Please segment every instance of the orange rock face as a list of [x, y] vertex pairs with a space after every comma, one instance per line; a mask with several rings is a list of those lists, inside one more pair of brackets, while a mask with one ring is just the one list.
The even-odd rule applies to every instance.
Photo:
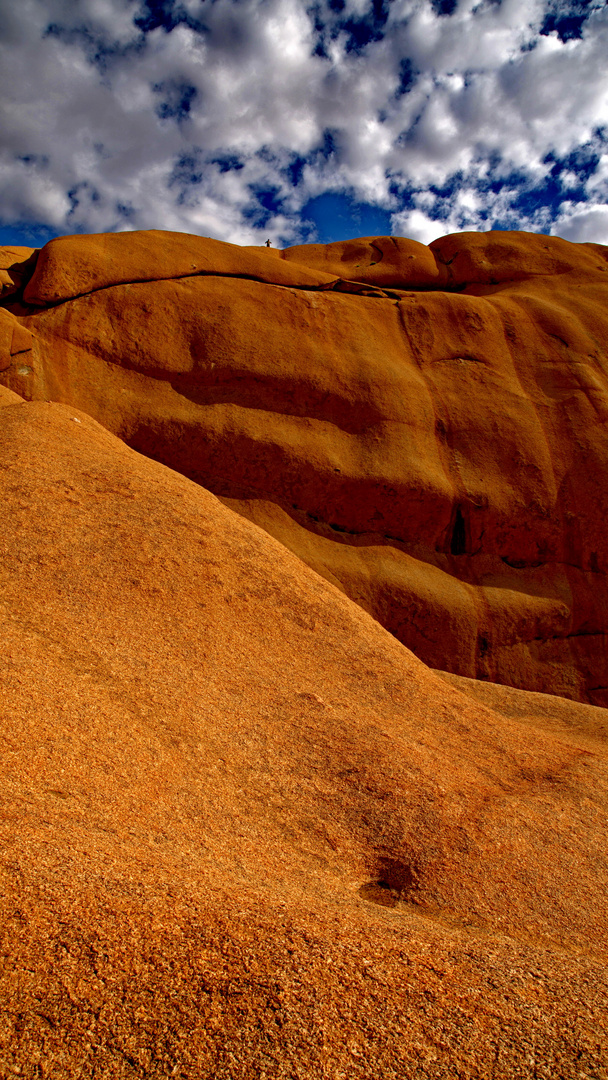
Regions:
[[440, 239], [427, 248], [408, 240], [379, 238], [277, 251], [242, 249], [202, 238], [160, 232], [56, 239], [43, 249], [23, 293], [7, 297], [1, 329], [0, 381], [25, 399], [52, 399], [81, 408], [137, 450], [174, 468], [221, 496], [229, 506], [261, 525], [374, 616], [430, 665], [461, 674], [602, 704], [608, 700], [607, 612], [608, 416], [608, 249], [518, 233], [464, 234]]
[[268, 535], [183, 476], [134, 452], [79, 409], [49, 402], [14, 402], [5, 394], [0, 416], [0, 698], [2, 705], [0, 772], [0, 1074], [4, 1077], [184, 1078], [188, 1080], [322, 1080], [327, 1077], [402, 1080], [530, 1076], [605, 1078], [608, 1059], [606, 941], [607, 711], [590, 706], [433, 673], [362, 610]]
[[35, 265], [37, 253], [36, 249], [17, 246], [0, 247], [0, 299], [4, 299], [10, 295], [20, 292], [31, 275]]

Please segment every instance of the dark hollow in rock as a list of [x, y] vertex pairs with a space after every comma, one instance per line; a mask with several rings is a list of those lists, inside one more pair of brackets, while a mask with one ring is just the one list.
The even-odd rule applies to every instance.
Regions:
[[456, 556], [461, 555], [466, 553], [466, 530], [465, 523], [461, 508], [457, 507], [450, 546], [450, 553]]
[[398, 891], [394, 889], [385, 881], [372, 881], [364, 883], [358, 890], [359, 895], [368, 902], [376, 904], [380, 906], [392, 908], [396, 906], [400, 898]]
[[376, 876], [371, 880], [361, 885], [358, 891], [360, 896], [366, 901], [387, 907], [394, 907], [400, 901], [408, 900], [417, 883], [418, 875], [415, 869], [403, 861], [389, 857], [380, 859], [375, 867]]

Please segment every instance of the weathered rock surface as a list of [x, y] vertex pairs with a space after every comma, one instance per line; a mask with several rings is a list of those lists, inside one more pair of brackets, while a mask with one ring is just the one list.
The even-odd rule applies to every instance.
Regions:
[[0, 695], [2, 706], [0, 773], [0, 999], [0, 1074], [35, 1078], [221, 1078], [482, 1078], [607, 1076], [606, 859], [607, 711], [568, 701], [434, 674], [363, 611], [269, 536], [184, 477], [133, 452], [83, 412], [57, 403], [15, 403], [0, 409]]
[[0, 246], [0, 299], [21, 291], [32, 273], [35, 265], [37, 254], [37, 249], [17, 246]]
[[52, 399], [83, 409], [133, 447], [185, 474], [224, 498], [230, 507], [259, 524], [355, 600], [428, 663], [457, 673], [602, 704], [608, 702], [607, 590], [608, 538], [608, 248], [519, 233], [464, 234], [440, 239], [427, 248], [412, 241], [384, 237], [282, 251], [240, 248], [207, 239], [163, 232], [54, 239], [42, 250], [23, 294], [8, 298], [2, 317], [1, 383], [27, 399]]

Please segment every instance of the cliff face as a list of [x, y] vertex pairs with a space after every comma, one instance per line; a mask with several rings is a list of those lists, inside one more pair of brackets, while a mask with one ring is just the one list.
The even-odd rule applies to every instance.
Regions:
[[430, 248], [403, 239], [379, 238], [277, 251], [243, 248], [168, 232], [61, 238], [44, 247], [34, 268], [29, 250], [4, 259], [7, 292], [0, 318], [0, 380], [5, 387], [29, 400], [49, 399], [82, 409], [136, 449], [195, 480], [273, 535], [362, 606], [429, 665], [464, 675], [601, 703], [608, 702], [608, 591], [605, 580], [608, 563], [608, 248], [518, 233], [465, 234], [438, 239]]

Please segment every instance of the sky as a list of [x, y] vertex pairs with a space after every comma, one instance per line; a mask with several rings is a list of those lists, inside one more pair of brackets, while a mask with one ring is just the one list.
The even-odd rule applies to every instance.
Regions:
[[400, 235], [427, 243], [450, 232], [513, 228], [608, 244], [608, 0], [0, 0], [0, 243], [39, 246], [56, 235], [154, 228], [194, 233], [240, 244], [326, 242], [364, 235]]

